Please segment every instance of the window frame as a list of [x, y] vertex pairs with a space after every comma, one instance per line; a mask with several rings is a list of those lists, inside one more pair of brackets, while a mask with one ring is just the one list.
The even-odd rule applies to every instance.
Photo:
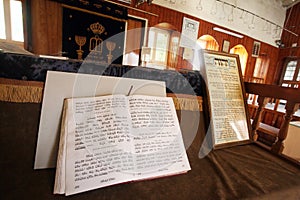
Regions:
[[[155, 27], [151, 27], [149, 30], [148, 38], [151, 34], [151, 32], [154, 32], [153, 45], [154, 46], [150, 46], [149, 39], [148, 40], [148, 47], [150, 47], [151, 48], [150, 59], [148, 62], [149, 65], [157, 65], [162, 66], [165, 68], [167, 68], [168, 60], [168, 55], [170, 43], [171, 37], [171, 33], [167, 30]], [[167, 34], [167, 41], [166, 48], [164, 49], [160, 48], [156, 48], [158, 33]], [[165, 56], [164, 61], [160, 61], [156, 59], [156, 53], [157, 49], [159, 51], [165, 51]]]
[[[241, 68], [242, 74], [244, 78], [246, 73], [247, 68], [247, 64], [249, 59], [249, 54], [245, 46], [244, 45], [239, 43], [239, 44], [236, 45], [231, 48], [230, 47], [229, 53], [232, 54], [238, 54], [239, 56]], [[240, 49], [243, 49], [243, 54], [240, 53]]]
[[[282, 72], [281, 77], [280, 85], [286, 87], [299, 88], [299, 84], [300, 80], [297, 81], [298, 76], [300, 76], [300, 59], [298, 58], [287, 58], [284, 64], [284, 67]], [[293, 76], [292, 80], [286, 80], [284, 79], [286, 71], [290, 62], [294, 62], [295, 61], [297, 62], [295, 70]]]
[[[4, 15], [4, 19], [5, 35], [6, 39], [0, 38], [0, 42], [6, 42], [17, 45], [23, 48], [24, 48], [24, 42], [25, 38], [24, 31], [24, 22], [23, 25], [23, 36], [24, 40], [22, 41], [17, 41], [12, 39], [12, 32], [11, 15], [10, 0], [3, 0]], [[22, 5], [23, 3], [23, 2], [19, 0], [15, 0], [21, 2]], [[23, 8], [23, 5], [22, 6]], [[22, 10], [23, 12], [23, 9]]]
[[266, 55], [259, 55], [255, 60], [254, 69], [252, 77], [252, 80], [259, 83], [265, 83], [269, 67], [270, 63], [270, 58]]

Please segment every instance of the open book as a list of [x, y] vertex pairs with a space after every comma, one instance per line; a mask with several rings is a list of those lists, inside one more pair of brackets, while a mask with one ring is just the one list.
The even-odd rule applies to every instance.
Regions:
[[184, 146], [180, 128], [172, 98], [136, 95], [131, 96], [119, 95], [110, 95], [97, 97], [65, 99], [63, 113], [58, 157], [54, 189], [54, 193], [69, 195], [115, 184], [145, 179], [149, 179], [183, 173], [189, 171], [190, 167]]

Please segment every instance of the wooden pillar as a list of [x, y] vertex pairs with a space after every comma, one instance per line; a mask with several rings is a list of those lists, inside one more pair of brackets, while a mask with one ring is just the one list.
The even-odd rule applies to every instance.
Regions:
[[47, 0], [29, 0], [30, 12], [31, 21], [29, 29], [31, 29], [29, 37], [29, 42], [32, 44], [29, 44], [31, 52], [37, 54], [41, 54], [52, 55], [57, 56], [61, 54], [62, 48], [62, 8], [61, 4], [53, 1]]
[[254, 119], [252, 123], [252, 137], [253, 141], [257, 141], [258, 137], [257, 130], [259, 127], [260, 121], [261, 123], [261, 118], [263, 113], [263, 109], [268, 101], [270, 99], [262, 96], [258, 96], [258, 108]]
[[294, 113], [295, 113], [299, 106], [299, 104], [295, 104], [297, 103], [291, 101], [287, 101], [286, 106], [286, 113], [284, 117], [284, 120], [280, 128], [276, 142], [273, 145], [271, 151], [277, 154], [278, 154], [282, 153], [284, 146], [283, 141], [286, 139], [290, 122], [292, 118]]
[[273, 110], [277, 111], [280, 101], [281, 100], [277, 99], [275, 101], [274, 109]]

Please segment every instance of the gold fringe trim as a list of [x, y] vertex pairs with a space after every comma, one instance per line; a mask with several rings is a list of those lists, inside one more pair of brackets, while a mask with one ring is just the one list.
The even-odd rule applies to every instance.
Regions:
[[198, 96], [189, 95], [179, 94], [169, 94], [166, 96], [171, 97], [172, 97], [176, 110], [180, 110], [195, 111], [202, 111], [202, 97]]
[[3, 101], [13, 102], [20, 103], [39, 103], [43, 100], [42, 99], [43, 88], [30, 86], [9, 85], [4, 85], [0, 84], [0, 100]]
[[[0, 101], [14, 102], [19, 103], [42, 103], [43, 89], [44, 83], [40, 82], [32, 81], [25, 81], [9, 79], [0, 78]], [[198, 111], [202, 111], [202, 103], [203, 101], [201, 96], [188, 95], [184, 94], [176, 94], [168, 93], [167, 96], [172, 97], [176, 110]]]
[[14, 102], [19, 103], [41, 103], [42, 99], [43, 91], [43, 86], [44, 84], [42, 82], [30, 81], [15, 80], [11, 79], [0, 78], [0, 101]]

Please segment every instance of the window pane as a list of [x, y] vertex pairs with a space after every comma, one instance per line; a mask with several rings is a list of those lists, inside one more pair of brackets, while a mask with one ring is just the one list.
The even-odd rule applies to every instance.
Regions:
[[197, 42], [199, 46], [203, 49], [207, 48], [206, 47], [207, 41], [203, 39], [198, 39]]
[[149, 32], [148, 43], [148, 47], [149, 47], [151, 48], [150, 57], [153, 58], [153, 55], [155, 47], [155, 42], [154, 44], [155, 37], [155, 33], [154, 28], [151, 28]]
[[155, 59], [160, 62], [165, 62], [166, 60], [167, 51], [168, 39], [168, 35], [163, 33], [158, 33], [157, 35], [156, 48], [156, 52]]
[[284, 80], [293, 80], [293, 77], [296, 69], [297, 61], [290, 61], [287, 66], [286, 71], [284, 76]]
[[282, 86], [285, 87], [289, 87], [289, 85], [285, 83], [283, 83]]
[[179, 37], [173, 37], [171, 41], [171, 52], [175, 54], [177, 53], [179, 41]]
[[254, 69], [253, 77], [254, 75], [254, 77], [263, 78], [261, 75], [261, 70], [262, 72], [261, 68], [262, 70], [262, 59], [261, 58], [257, 58], [256, 61]]
[[154, 46], [155, 32], [152, 30], [149, 31], [148, 43], [148, 47], [154, 48]]
[[168, 41], [168, 34], [166, 33], [158, 33], [157, 35], [157, 39], [156, 44], [157, 42], [156, 47], [158, 48], [167, 49]]
[[10, 0], [10, 4], [11, 20], [11, 24], [12, 40], [16, 41], [20, 41], [22, 42], [24, 41], [23, 28], [23, 24], [22, 9], [22, 5], [21, 1], [11, 0]]
[[5, 27], [4, 12], [3, 0], [0, 0], [0, 39], [6, 39]]

